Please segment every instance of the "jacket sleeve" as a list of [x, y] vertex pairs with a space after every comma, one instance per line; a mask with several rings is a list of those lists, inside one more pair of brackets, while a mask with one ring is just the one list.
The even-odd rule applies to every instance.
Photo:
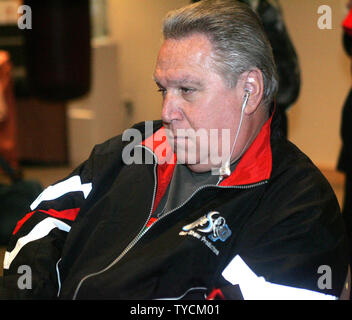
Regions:
[[83, 203], [89, 196], [94, 187], [92, 183], [92, 155], [88, 160], [78, 167], [66, 178], [46, 188], [32, 204], [27, 213], [17, 224], [14, 230], [5, 253], [3, 269], [4, 273], [0, 290], [0, 297], [4, 299], [52, 299], [56, 297], [60, 284], [60, 279], [57, 269], [64, 243], [72, 224], [75, 220]]

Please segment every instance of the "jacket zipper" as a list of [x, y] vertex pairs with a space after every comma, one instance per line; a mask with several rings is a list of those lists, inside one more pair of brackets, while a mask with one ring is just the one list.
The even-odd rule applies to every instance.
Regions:
[[247, 185], [231, 186], [221, 186], [217, 185], [222, 181], [220, 179], [216, 185], [209, 184], [202, 186], [195, 190], [189, 198], [185, 200], [182, 204], [168, 212], [161, 215], [150, 227], [146, 228], [146, 226], [149, 221], [151, 217], [154, 205], [157, 186], [157, 179], [156, 168], [158, 164], [156, 156], [150, 149], [144, 146], [140, 146], [151, 152], [156, 160], [154, 167], [154, 185], [153, 198], [150, 212], [148, 218], [145, 222], [142, 228], [137, 235], [128, 245], [116, 259], [103, 269], [97, 272], [89, 274], [82, 278], [75, 290], [73, 297], [73, 300], [75, 300], [77, 296], [79, 290], [84, 281], [92, 277], [103, 273], [108, 270], [121, 260], [136, 244], [154, 225], [175, 211], [182, 207], [193, 198], [195, 194], [199, 192], [199, 191], [208, 187], [213, 187], [223, 189], [250, 189], [268, 183], [268, 179], [254, 184]]

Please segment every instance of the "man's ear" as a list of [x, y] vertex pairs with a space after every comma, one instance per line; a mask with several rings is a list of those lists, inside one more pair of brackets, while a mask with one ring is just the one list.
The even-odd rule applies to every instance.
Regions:
[[244, 113], [247, 115], [253, 114], [258, 108], [260, 106], [263, 99], [264, 90], [264, 86], [263, 73], [258, 69], [256, 68], [249, 71], [245, 72], [241, 75], [241, 85], [243, 88], [243, 96], [245, 100], [246, 94], [249, 94], [246, 107], [245, 108]]

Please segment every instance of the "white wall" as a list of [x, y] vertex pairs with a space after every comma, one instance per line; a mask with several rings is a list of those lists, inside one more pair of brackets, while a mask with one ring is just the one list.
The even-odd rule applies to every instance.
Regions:
[[[286, 23], [300, 59], [302, 75], [302, 89], [299, 99], [289, 112], [290, 139], [299, 147], [312, 158], [315, 163], [324, 168], [335, 168], [341, 143], [339, 134], [341, 113], [344, 100], [348, 92], [351, 82], [349, 61], [343, 50], [341, 38], [342, 34], [341, 24], [347, 12], [346, 7], [346, 0], [280, 0], [283, 10]], [[317, 23], [320, 16], [317, 11], [321, 5], [329, 5], [332, 10], [332, 29], [319, 29]]]
[[115, 67], [118, 56], [116, 44], [111, 41], [105, 41], [101, 42], [93, 42], [92, 55], [92, 80], [90, 93], [85, 97], [72, 101], [68, 106], [68, 125], [69, 147], [70, 163], [74, 168], [88, 157], [94, 145], [100, 143], [121, 132], [123, 124], [123, 111], [119, 104], [119, 89], [117, 85], [117, 71]]

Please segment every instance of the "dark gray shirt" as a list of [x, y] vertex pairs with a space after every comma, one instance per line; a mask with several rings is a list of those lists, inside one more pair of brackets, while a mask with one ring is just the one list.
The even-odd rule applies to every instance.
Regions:
[[[216, 185], [219, 180], [219, 175], [214, 174], [210, 171], [206, 172], [198, 173], [191, 171], [186, 165], [180, 164], [176, 164], [171, 181], [164, 195], [154, 213], [154, 217], [155, 216], [159, 217], [165, 213], [170, 211], [177, 207], [182, 205], [196, 190], [205, 185]], [[235, 169], [236, 163], [231, 165], [232, 172]]]

